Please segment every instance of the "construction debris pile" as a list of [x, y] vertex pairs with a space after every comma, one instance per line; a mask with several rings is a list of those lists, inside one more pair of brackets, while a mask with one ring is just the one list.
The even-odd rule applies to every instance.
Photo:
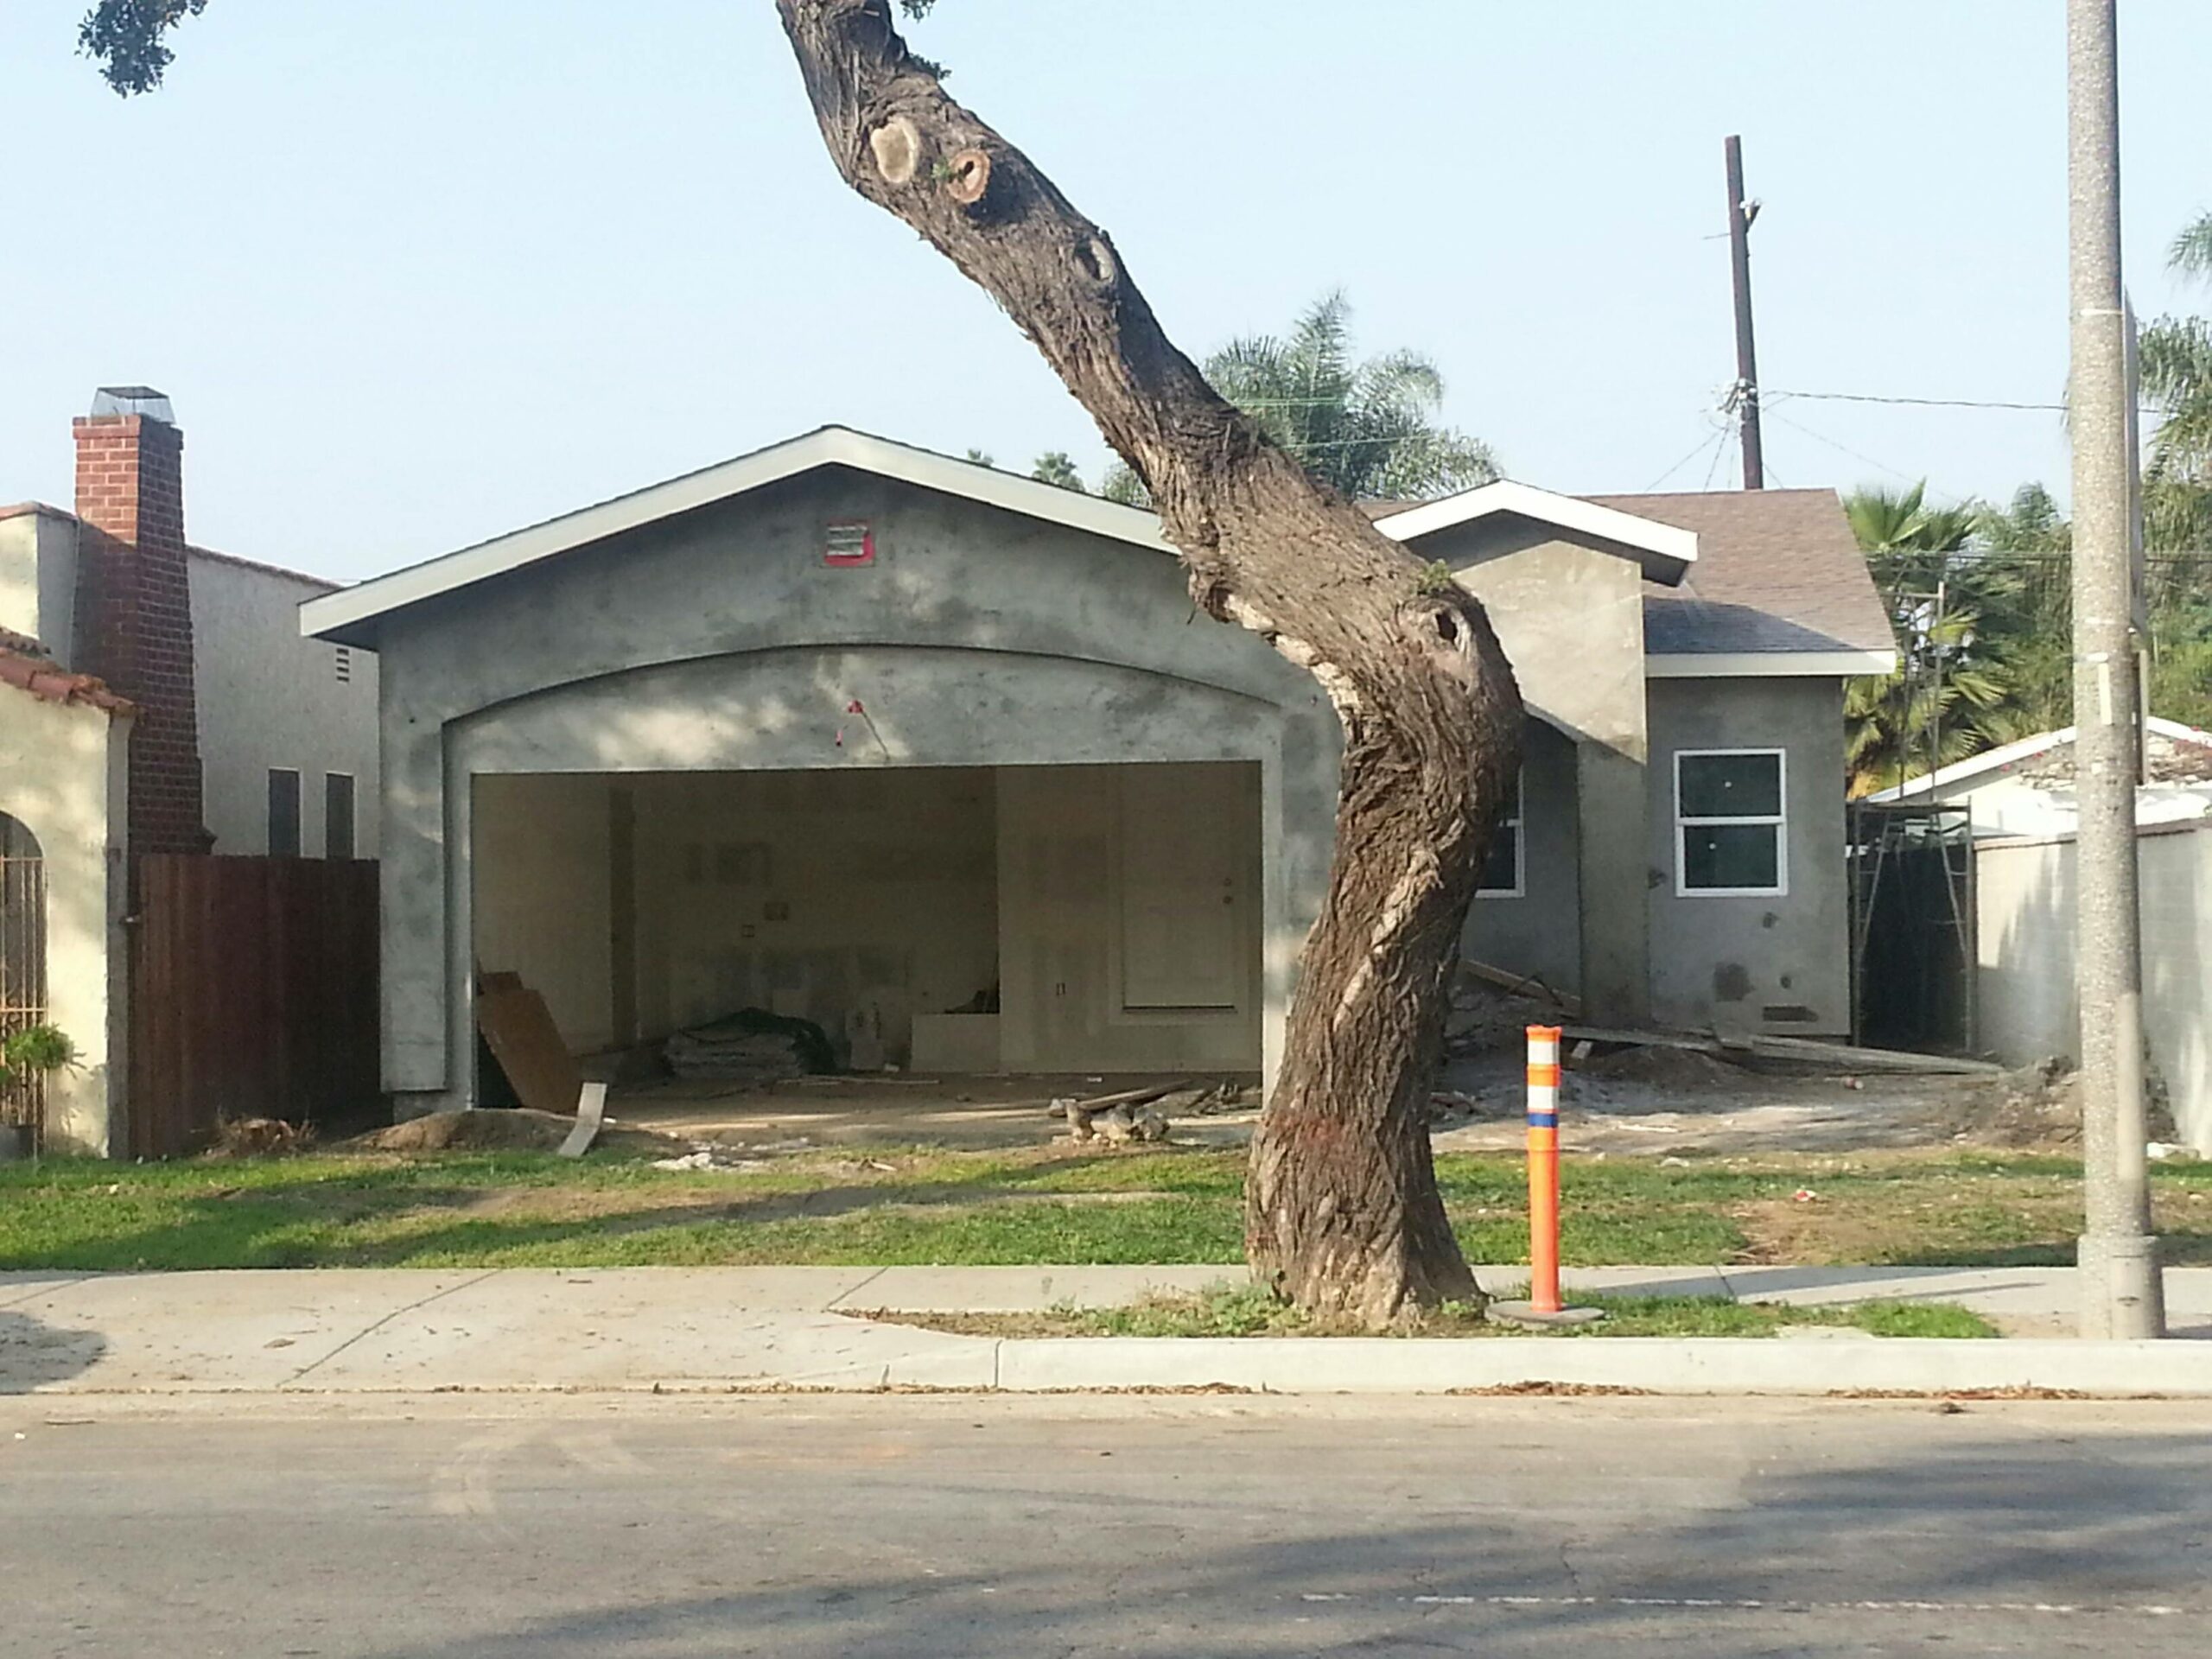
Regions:
[[834, 1051], [823, 1030], [812, 1022], [747, 1007], [716, 1021], [678, 1032], [668, 1039], [662, 1050], [668, 1066], [678, 1078], [728, 1083], [743, 1087], [764, 1087], [806, 1075], [836, 1070]]

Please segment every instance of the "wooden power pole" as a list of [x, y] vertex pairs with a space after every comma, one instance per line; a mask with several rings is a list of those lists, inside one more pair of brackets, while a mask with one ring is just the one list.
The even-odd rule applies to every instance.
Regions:
[[1764, 488], [1764, 475], [1750, 278], [1749, 233], [1758, 204], [1745, 202], [1741, 139], [1732, 134], [1725, 142], [1733, 290], [1738, 379], [1731, 396], [1738, 416], [1744, 486], [1747, 491]]

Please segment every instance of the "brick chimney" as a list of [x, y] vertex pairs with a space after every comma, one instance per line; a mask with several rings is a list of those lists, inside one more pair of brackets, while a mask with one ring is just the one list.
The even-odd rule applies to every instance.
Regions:
[[194, 685], [194, 655], [182, 501], [182, 435], [166, 398], [149, 387], [102, 388], [90, 416], [75, 420], [77, 516], [90, 527], [79, 549], [79, 665], [135, 702], [139, 711], [129, 748], [129, 821], [130, 849], [142, 853], [205, 852], [212, 842], [205, 826]]

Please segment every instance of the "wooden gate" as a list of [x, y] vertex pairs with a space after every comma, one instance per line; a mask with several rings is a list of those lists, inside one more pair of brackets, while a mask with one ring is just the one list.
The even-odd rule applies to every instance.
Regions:
[[163, 855], [137, 859], [136, 923], [132, 935], [128, 1152], [137, 1157], [169, 1157], [207, 1144], [224, 1118], [264, 1117], [308, 1123], [354, 1118], [372, 1110], [379, 1098], [378, 866], [373, 861]]
[[[0, 813], [0, 1039], [47, 1022], [45, 881], [41, 849], [29, 829], [13, 817]], [[45, 1080], [41, 1071], [28, 1069], [0, 1075], [0, 1126], [28, 1127], [32, 1151], [43, 1143]]]

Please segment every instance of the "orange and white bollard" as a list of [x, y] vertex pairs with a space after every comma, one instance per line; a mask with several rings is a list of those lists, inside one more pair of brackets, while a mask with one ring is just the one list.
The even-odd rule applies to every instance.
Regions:
[[1527, 1027], [1527, 1146], [1531, 1279], [1529, 1304], [1536, 1313], [1554, 1314], [1561, 1310], [1559, 1260], [1559, 1185], [1558, 1104], [1560, 1074], [1559, 1027], [1532, 1026]]
[[1560, 1285], [1560, 1175], [1558, 1140], [1561, 1030], [1554, 1027], [1532, 1026], [1526, 1028], [1527, 1141], [1531, 1278], [1527, 1301], [1492, 1303], [1488, 1314], [1501, 1320], [1535, 1325], [1581, 1325], [1604, 1317], [1601, 1310], [1564, 1306]]

